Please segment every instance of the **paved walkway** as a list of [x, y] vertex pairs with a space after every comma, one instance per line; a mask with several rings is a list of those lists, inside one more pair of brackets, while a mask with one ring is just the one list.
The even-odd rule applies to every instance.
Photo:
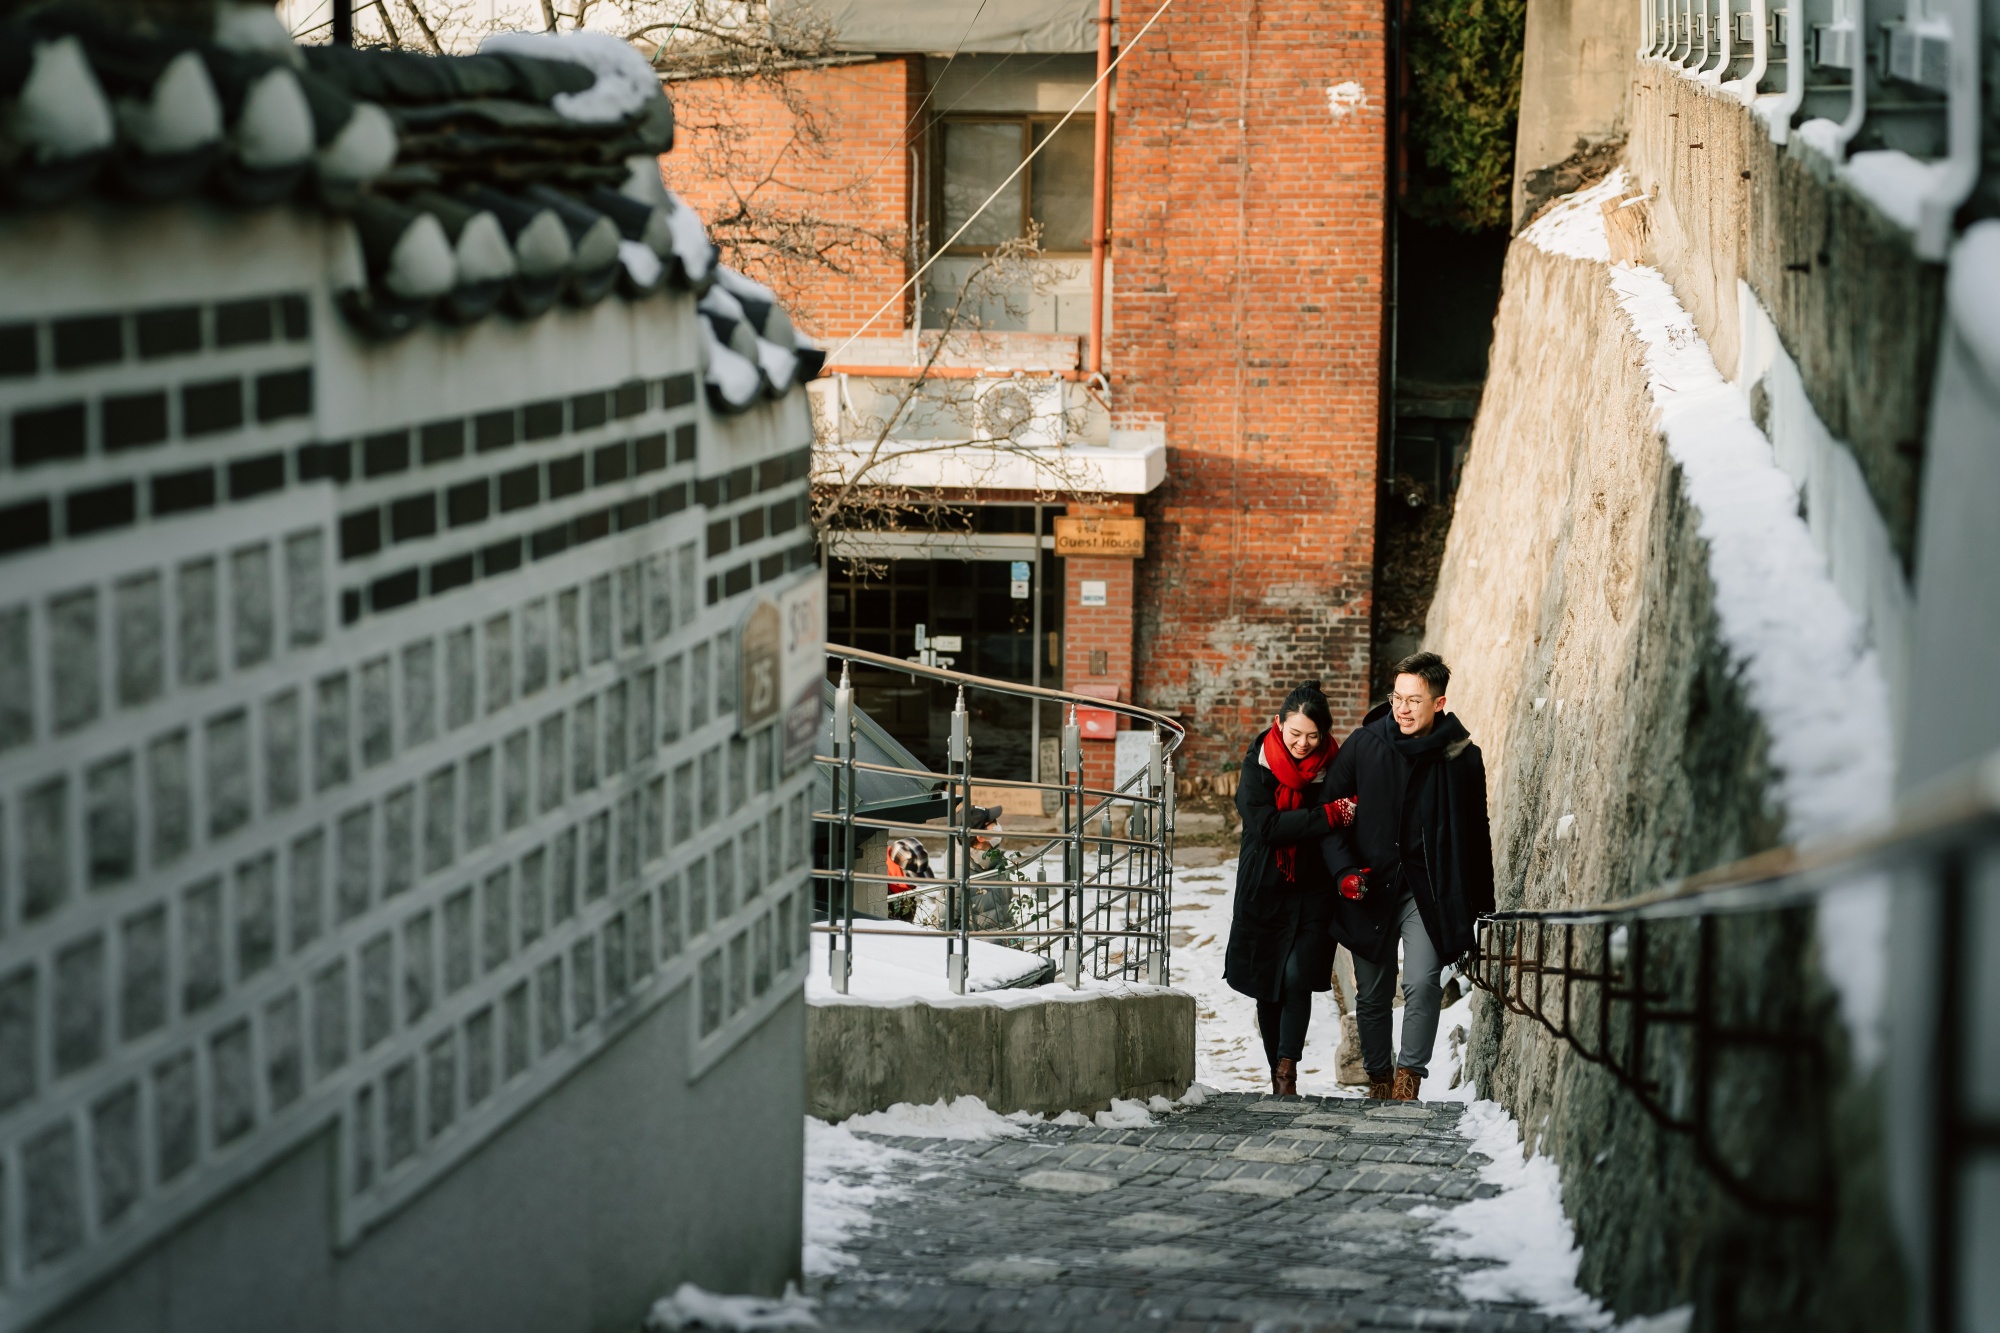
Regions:
[[1544, 1330], [1573, 1327], [1525, 1308], [1468, 1303], [1453, 1280], [1473, 1263], [1437, 1258], [1423, 1234], [1433, 1223], [1409, 1214], [1420, 1205], [1443, 1207], [1494, 1192], [1477, 1171], [1486, 1162], [1456, 1129], [1460, 1105], [1278, 1098], [1219, 1093], [1204, 1106], [1160, 1117], [1151, 1129], [1037, 1128], [1027, 1137], [973, 1143], [904, 1138], [884, 1140], [918, 1156], [895, 1167], [904, 1197], [874, 1210], [875, 1229], [844, 1247], [859, 1263], [816, 1286], [827, 1328], [946, 1333], [1223, 1333], [1377, 1329]]

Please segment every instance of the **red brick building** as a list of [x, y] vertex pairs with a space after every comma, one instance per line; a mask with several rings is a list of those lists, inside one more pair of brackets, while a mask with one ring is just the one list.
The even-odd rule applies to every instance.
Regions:
[[[1060, 385], [1072, 410], [1060, 448], [1105, 461], [1099, 494], [1062, 493], [967, 444], [972, 472], [930, 452], [898, 477], [974, 501], [974, 532], [945, 540], [906, 533], [846, 548], [892, 564], [886, 578], [849, 580], [832, 561], [831, 636], [907, 657], [919, 611], [929, 636], [962, 624], [960, 667], [1119, 696], [1180, 714], [1195, 733], [1191, 772], [1229, 764], [1293, 683], [1322, 677], [1343, 727], [1366, 711], [1384, 324], [1386, 140], [1384, 14], [1377, 4], [1177, 0], [1139, 37], [1154, 6], [1139, 0], [1118, 18], [1117, 41], [1132, 44], [1112, 78], [1109, 240], [1101, 385], [1089, 383], [1089, 210], [1096, 4], [1042, 0], [972, 24], [976, 3], [940, 0], [916, 19], [841, 11], [839, 58], [785, 74], [785, 98], [758, 82], [706, 80], [671, 85], [683, 141], [664, 166], [728, 243], [730, 210], [791, 218], [786, 254], [739, 249], [740, 263], [773, 283], [810, 332], [837, 347], [821, 394], [833, 421], [913, 361], [980, 249], [1039, 222], [1048, 278], [959, 361]], [[1137, 514], [1147, 524], [1143, 558], [1055, 558], [1052, 522], [1061, 513]], [[724, 143], [734, 155], [731, 197], [675, 179]], [[893, 730], [921, 738], [934, 707], [878, 697]], [[1046, 138], [1034, 161], [983, 215], [968, 206]], [[893, 301], [899, 285], [971, 216], [964, 240], [935, 259], [915, 294]], [[1022, 719], [993, 720], [1003, 749]], [[1019, 562], [1036, 577], [1023, 613]], [[1092, 766], [1111, 766], [1108, 742]]]

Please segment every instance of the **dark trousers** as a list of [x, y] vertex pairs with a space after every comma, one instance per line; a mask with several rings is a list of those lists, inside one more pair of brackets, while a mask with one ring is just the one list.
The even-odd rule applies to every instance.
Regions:
[[1302, 951], [1294, 947], [1288, 955], [1281, 977], [1280, 997], [1276, 1002], [1259, 1001], [1257, 1007], [1258, 1025], [1269, 1064], [1273, 1069], [1280, 1058], [1302, 1059], [1305, 1040], [1311, 1017], [1313, 979], [1305, 973]]
[[1439, 1021], [1442, 990], [1440, 983], [1442, 961], [1423, 921], [1413, 889], [1406, 883], [1398, 900], [1396, 926], [1402, 948], [1402, 986], [1404, 1009], [1401, 1053], [1392, 1052], [1393, 1004], [1399, 971], [1393, 944], [1387, 961], [1379, 965], [1357, 955], [1353, 958], [1357, 992], [1355, 1014], [1363, 1062], [1371, 1080], [1390, 1080], [1397, 1065], [1426, 1077]]

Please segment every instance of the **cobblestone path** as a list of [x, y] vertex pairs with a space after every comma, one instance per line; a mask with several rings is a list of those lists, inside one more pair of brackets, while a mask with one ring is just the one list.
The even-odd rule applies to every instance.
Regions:
[[882, 1140], [917, 1155], [896, 1165], [902, 1197], [873, 1210], [874, 1229], [844, 1247], [859, 1263], [818, 1284], [822, 1320], [829, 1329], [951, 1333], [1198, 1333], [1384, 1329], [1547, 1330], [1576, 1326], [1522, 1307], [1470, 1303], [1454, 1279], [1478, 1263], [1439, 1258], [1423, 1235], [1433, 1220], [1410, 1215], [1420, 1205], [1442, 1207], [1495, 1192], [1477, 1170], [1486, 1163], [1458, 1131], [1459, 1105], [1216, 1094], [1206, 1105], [1164, 1116], [1151, 1128], [1038, 1127], [1026, 1137], [973, 1143], [903, 1138]]

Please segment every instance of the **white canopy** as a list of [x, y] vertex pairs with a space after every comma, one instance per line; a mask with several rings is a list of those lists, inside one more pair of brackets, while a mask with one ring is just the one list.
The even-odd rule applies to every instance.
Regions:
[[1097, 50], [1097, 4], [1092, 0], [1006, 0], [981, 6], [977, 0], [768, 0], [773, 20], [809, 15], [833, 22], [836, 47], [842, 50], [867, 52], [1084, 53]]

